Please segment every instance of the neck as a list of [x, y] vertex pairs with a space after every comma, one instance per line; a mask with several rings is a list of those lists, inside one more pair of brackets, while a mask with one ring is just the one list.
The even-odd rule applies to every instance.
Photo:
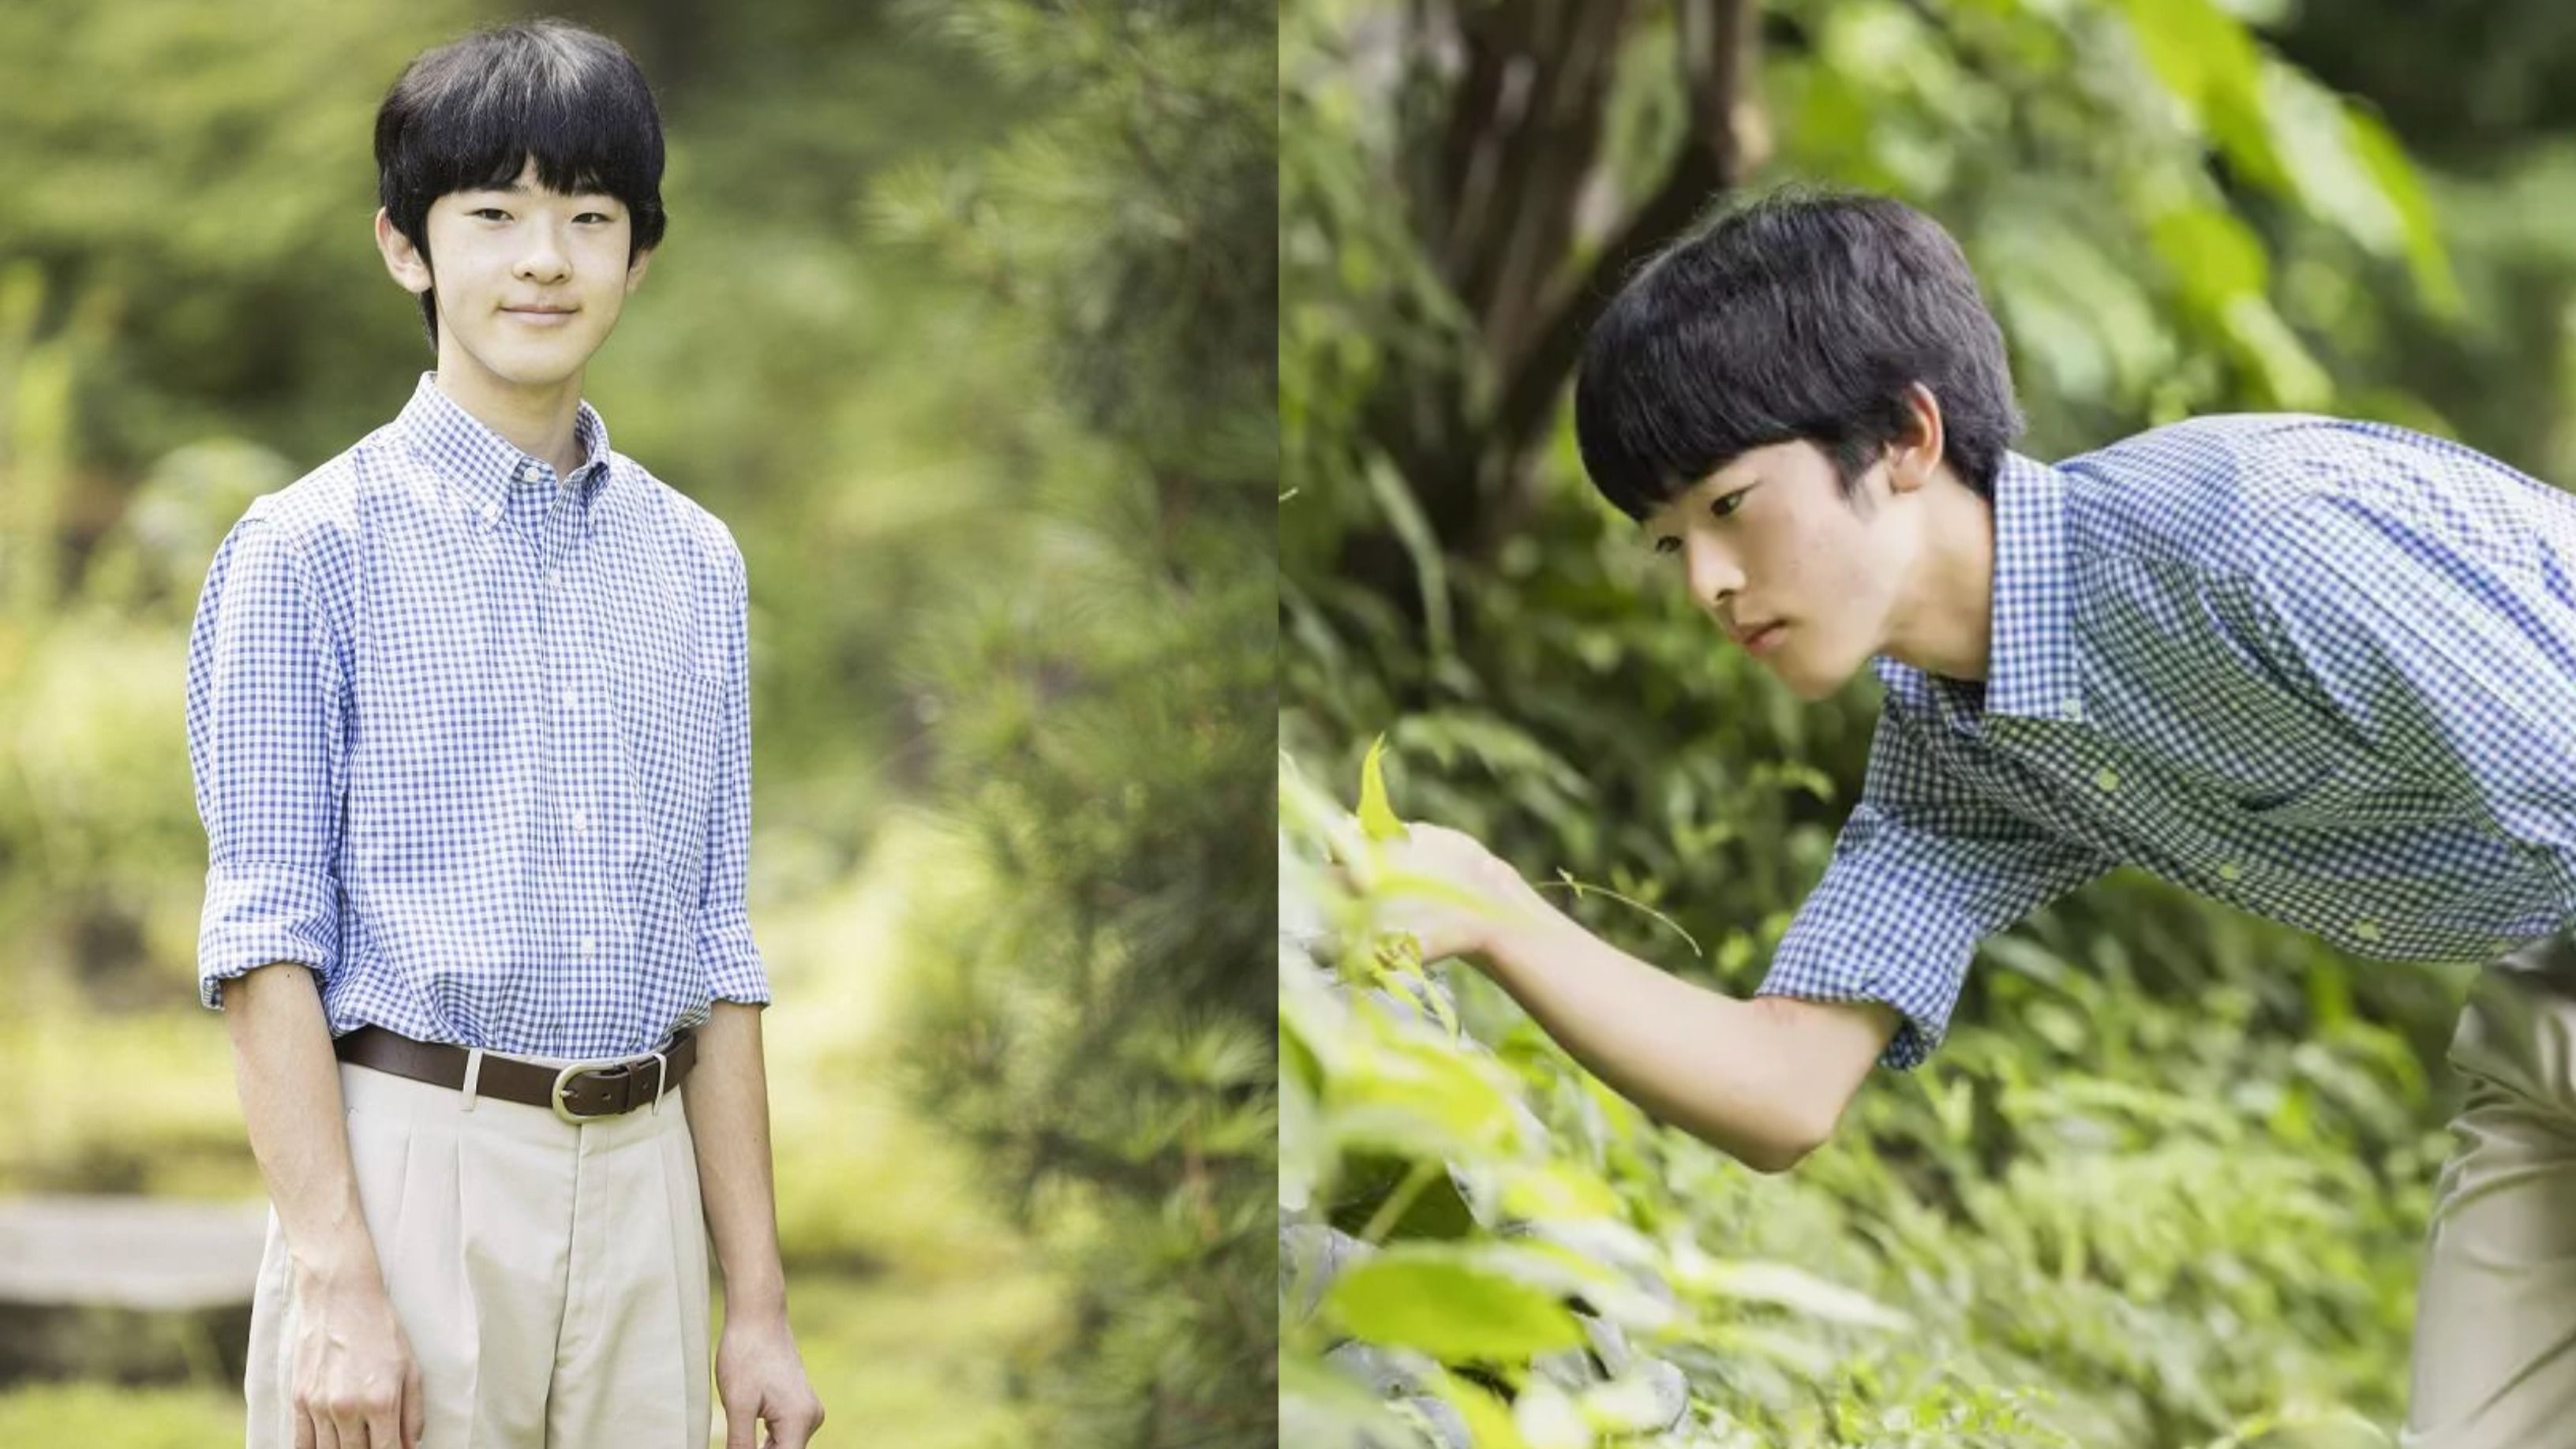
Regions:
[[1887, 654], [1918, 669], [1960, 680], [1985, 681], [1989, 671], [1995, 547], [1992, 503], [1950, 475], [1945, 466], [1938, 481], [1918, 494], [1921, 542], [1908, 585], [1898, 597]]
[[583, 379], [581, 371], [555, 384], [521, 385], [502, 380], [443, 345], [434, 385], [467, 413], [528, 455], [549, 462], [561, 474], [569, 474], [585, 460], [574, 435]]

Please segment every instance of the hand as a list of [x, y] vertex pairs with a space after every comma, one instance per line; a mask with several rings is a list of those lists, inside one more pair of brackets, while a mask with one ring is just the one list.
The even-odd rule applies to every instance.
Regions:
[[726, 1419], [726, 1449], [755, 1449], [755, 1421], [766, 1421], [769, 1433], [763, 1445], [779, 1449], [802, 1449], [824, 1421], [824, 1411], [810, 1386], [783, 1313], [737, 1318], [728, 1310], [716, 1359], [716, 1380]]
[[1377, 896], [1379, 930], [1410, 934], [1418, 941], [1424, 962], [1486, 952], [1499, 932], [1547, 907], [1519, 873], [1472, 836], [1441, 826], [1409, 822], [1404, 838], [1378, 841], [1370, 877]]
[[334, 1284], [300, 1271], [295, 1274], [296, 1307], [300, 1328], [292, 1350], [292, 1384], [296, 1449], [414, 1449], [425, 1426], [425, 1406], [417, 1364], [380, 1281], [371, 1285]]

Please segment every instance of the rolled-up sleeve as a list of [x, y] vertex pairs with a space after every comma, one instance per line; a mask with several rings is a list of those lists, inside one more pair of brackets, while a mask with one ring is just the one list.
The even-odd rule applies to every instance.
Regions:
[[220, 1009], [220, 982], [272, 963], [295, 962], [311, 968], [326, 986], [340, 963], [338, 862], [345, 773], [342, 668], [305, 561], [286, 534], [255, 505], [218, 546], [193, 623], [187, 666], [186, 725], [197, 808], [209, 840], [209, 864], [200, 930], [198, 970], [202, 1004]]
[[754, 943], [747, 911], [751, 781], [747, 572], [740, 552], [727, 537], [724, 555], [730, 566], [731, 582], [725, 682], [716, 787], [712, 799], [704, 877], [698, 911], [697, 947], [713, 999], [764, 1005], [771, 1000], [765, 965]]
[[[2562, 921], [2576, 922], [2576, 601], [2571, 601], [2570, 558], [2534, 567], [2499, 565], [2456, 535], [2360, 495], [2313, 495], [2278, 511], [2250, 533], [2242, 555], [2256, 650], [2291, 688], [2336, 719], [2359, 743], [2477, 811], [2492, 831], [2527, 852], [2553, 886]], [[2516, 537], [2513, 545], [2547, 550], [2549, 543]]]
[[1914, 726], [1890, 705], [1880, 715], [1860, 799], [1841, 831], [1822, 879], [1801, 905], [1756, 993], [1832, 1001], [1880, 1001], [1897, 1009], [1902, 1019], [1879, 1061], [1902, 1071], [1921, 1064], [1943, 1039], [1977, 944], [2054, 898], [2108, 871], [2115, 862], [2086, 846], [2052, 837], [1946, 774], [1912, 734]]

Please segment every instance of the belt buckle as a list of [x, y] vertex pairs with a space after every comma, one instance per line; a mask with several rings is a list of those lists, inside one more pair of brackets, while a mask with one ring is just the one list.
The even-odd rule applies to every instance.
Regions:
[[568, 1124], [578, 1126], [597, 1118], [616, 1114], [606, 1113], [583, 1115], [570, 1111], [564, 1099], [565, 1088], [573, 1077], [587, 1073], [604, 1071], [613, 1068], [631, 1072], [638, 1059], [630, 1058], [598, 1059], [570, 1063], [558, 1070], [550, 1094], [551, 1106], [556, 1116]]

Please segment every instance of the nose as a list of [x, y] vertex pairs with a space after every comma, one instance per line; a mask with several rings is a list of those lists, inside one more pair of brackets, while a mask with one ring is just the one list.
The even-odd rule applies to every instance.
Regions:
[[562, 245], [552, 226], [540, 225], [528, 229], [529, 243], [514, 269], [519, 278], [538, 283], [551, 283], [561, 281], [569, 271], [568, 250]]
[[1742, 570], [1717, 540], [1704, 536], [1694, 537], [1685, 535], [1687, 585], [1695, 602], [1704, 609], [1716, 613], [1743, 585]]

